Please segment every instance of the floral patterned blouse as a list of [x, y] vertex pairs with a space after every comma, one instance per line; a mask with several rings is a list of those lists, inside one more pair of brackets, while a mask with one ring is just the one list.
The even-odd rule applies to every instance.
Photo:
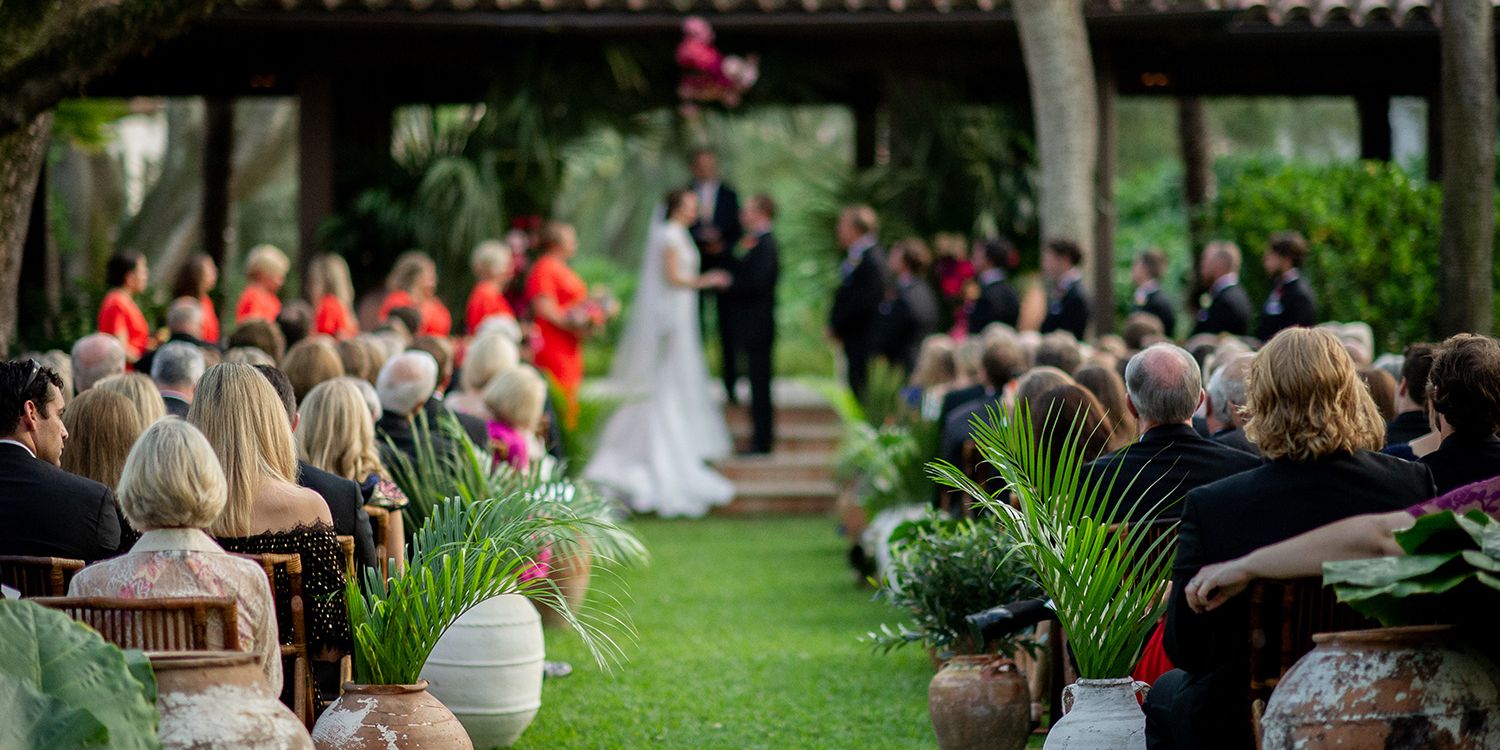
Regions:
[[1406, 512], [1416, 517], [1450, 510], [1460, 514], [1477, 509], [1500, 520], [1500, 476], [1459, 487], [1437, 497], [1410, 507]]
[[236, 599], [239, 648], [257, 655], [273, 696], [280, 695], [282, 687], [282, 666], [270, 586], [264, 571], [255, 563], [229, 554], [199, 529], [159, 529], [145, 532], [126, 555], [87, 566], [72, 579], [67, 593], [71, 596], [93, 596], [137, 599], [183, 597], [232, 597]]

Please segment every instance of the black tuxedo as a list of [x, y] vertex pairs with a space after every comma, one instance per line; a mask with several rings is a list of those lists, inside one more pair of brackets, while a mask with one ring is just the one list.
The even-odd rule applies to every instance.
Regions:
[[857, 263], [851, 269], [846, 260], [842, 280], [836, 291], [831, 310], [829, 326], [834, 335], [842, 344], [847, 362], [849, 386], [856, 396], [862, 396], [867, 375], [868, 362], [873, 350], [875, 324], [887, 285], [887, 274], [884, 253], [877, 244], [865, 249]]
[[1174, 337], [1176, 322], [1175, 311], [1163, 290], [1158, 287], [1142, 294], [1138, 292], [1131, 312], [1144, 312], [1155, 316], [1161, 321], [1165, 333], [1168, 338]]
[[948, 416], [961, 406], [980, 399], [984, 397], [986, 389], [983, 384], [977, 384], [963, 388], [953, 390], [946, 393], [941, 401], [939, 415], [937, 421], [940, 426], [946, 424]]
[[779, 252], [775, 237], [768, 231], [757, 235], [752, 246], [730, 257], [728, 269], [732, 277], [731, 285], [719, 293], [719, 317], [728, 325], [733, 349], [726, 348], [722, 367], [726, 387], [731, 389], [738, 378], [740, 354], [745, 357], [750, 384], [752, 421], [754, 429], [751, 448], [758, 452], [771, 452], [774, 443], [772, 394], [773, 356], [776, 323], [775, 318], [776, 290], [779, 273]]
[[1307, 282], [1296, 274], [1289, 278], [1283, 277], [1278, 280], [1269, 295], [1263, 309], [1256, 336], [1263, 341], [1268, 341], [1279, 331], [1289, 327], [1312, 327], [1318, 322], [1318, 313], [1316, 300]]
[[1177, 669], [1162, 676], [1147, 700], [1147, 734], [1152, 747], [1200, 748], [1205, 747], [1242, 748], [1251, 745], [1248, 703], [1248, 600], [1242, 595], [1213, 611], [1198, 615], [1188, 608], [1184, 594], [1187, 583], [1205, 565], [1226, 561], [1338, 520], [1360, 514], [1400, 510], [1434, 496], [1432, 478], [1425, 467], [1381, 454], [1362, 451], [1336, 454], [1310, 462], [1274, 461], [1189, 492], [1183, 511], [1164, 640], [1165, 649]]
[[[713, 215], [708, 222], [701, 218], [688, 228], [700, 252], [700, 270], [705, 271], [716, 269], [729, 269], [733, 264], [733, 255], [744, 233], [741, 223], [739, 202], [736, 192], [721, 181], [717, 188]], [[728, 361], [737, 347], [734, 337], [735, 329], [724, 306], [722, 295], [711, 291], [699, 293], [700, 325], [706, 318], [711, 299], [717, 300], [717, 330], [721, 352], [721, 361]], [[721, 374], [728, 398], [732, 401], [736, 400], [733, 376], [738, 376], [728, 368], [722, 368]], [[721, 251], [714, 253], [707, 249], [715, 234]], [[697, 194], [697, 183], [692, 183], [686, 188]]]
[[175, 395], [168, 395], [164, 394], [162, 397], [165, 408], [168, 415], [177, 417], [186, 420], [191, 406], [189, 402]]
[[1252, 305], [1248, 295], [1240, 284], [1236, 282], [1220, 290], [1212, 296], [1210, 305], [1199, 312], [1197, 322], [1191, 334], [1218, 334], [1225, 333], [1236, 336], [1246, 335], [1250, 329]]
[[122, 527], [112, 492], [105, 485], [69, 473], [45, 461], [32, 457], [26, 449], [17, 444], [0, 444], [0, 554], [78, 559], [90, 562], [114, 556], [120, 551]]
[[1214, 433], [1211, 439], [1221, 444], [1259, 457], [1261, 453], [1258, 447], [1248, 439], [1242, 429], [1230, 427]]
[[[377, 446], [383, 463], [389, 468], [393, 466], [403, 457], [415, 466], [417, 461], [415, 419], [389, 411], [384, 411], [376, 424], [376, 436]], [[436, 455], [446, 455], [453, 450], [452, 444], [442, 435], [439, 425], [428, 421], [432, 448]]]
[[1438, 449], [1417, 460], [1428, 468], [1432, 473], [1438, 494], [1445, 493], [1471, 483], [1500, 476], [1500, 438], [1493, 435], [1473, 436], [1454, 433], [1442, 441]]
[[488, 425], [483, 419], [467, 414], [448, 409], [439, 398], [434, 395], [424, 404], [423, 409], [427, 416], [429, 427], [436, 433], [441, 434], [443, 419], [450, 415], [456, 418], [465, 433], [474, 444], [482, 449], [489, 444]]
[[1408, 443], [1415, 439], [1431, 432], [1431, 426], [1424, 411], [1419, 410], [1404, 412], [1397, 415], [1388, 423], [1384, 442], [1387, 447]]
[[1181, 500], [1192, 489], [1262, 465], [1261, 458], [1202, 437], [1189, 425], [1161, 425], [1148, 431], [1135, 442], [1086, 465], [1083, 470], [1089, 482], [1107, 491], [1115, 521], [1133, 521], [1177, 518], [1181, 513]]
[[1085, 336], [1085, 330], [1089, 321], [1089, 303], [1084, 292], [1081, 277], [1076, 277], [1065, 282], [1060, 291], [1049, 299], [1049, 307], [1040, 330], [1043, 334], [1059, 330], [1071, 332], [1081, 342]]
[[877, 351], [888, 360], [909, 372], [914, 369], [922, 341], [938, 329], [939, 321], [939, 307], [936, 294], [925, 280], [915, 278], [897, 283], [896, 296], [881, 303], [879, 310]]
[[979, 295], [968, 314], [967, 325], [968, 333], [972, 335], [980, 333], [984, 328], [992, 323], [998, 322], [1014, 327], [1018, 324], [1020, 312], [1020, 300], [1014, 289], [1009, 283], [1003, 272], [998, 272], [996, 276], [987, 281], [980, 280]]
[[[189, 343], [204, 349], [220, 350], [216, 344], [202, 340], [182, 332], [173, 332], [166, 343], [181, 342]], [[144, 353], [135, 366], [134, 371], [150, 376], [155, 354], [159, 349], [159, 347]]]
[[[364, 498], [360, 485], [299, 460], [297, 481], [300, 486], [317, 492], [329, 507], [336, 535], [353, 537], [355, 541], [355, 561], [360, 571], [365, 567], [375, 567], [378, 563], [370, 519], [363, 508]], [[362, 571], [359, 576], [363, 580]]]

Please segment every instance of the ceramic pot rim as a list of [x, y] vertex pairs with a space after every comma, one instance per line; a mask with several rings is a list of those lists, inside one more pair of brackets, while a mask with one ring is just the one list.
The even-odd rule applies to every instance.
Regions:
[[373, 695], [392, 695], [409, 694], [425, 692], [430, 684], [424, 679], [412, 684], [402, 684], [368, 685], [346, 682], [342, 686], [345, 693], [355, 693]]
[[221, 651], [148, 651], [146, 654], [154, 670], [196, 669], [207, 668], [234, 667], [256, 664], [256, 654], [250, 652], [225, 650]]
[[1397, 644], [1415, 643], [1433, 640], [1449, 633], [1455, 629], [1450, 625], [1423, 625], [1346, 631], [1314, 634], [1313, 639], [1316, 644], [1334, 643]]
[[1094, 679], [1080, 678], [1076, 680], [1075, 684], [1081, 687], [1094, 688], [1133, 687], [1136, 681], [1131, 677], [1122, 677], [1120, 678]]

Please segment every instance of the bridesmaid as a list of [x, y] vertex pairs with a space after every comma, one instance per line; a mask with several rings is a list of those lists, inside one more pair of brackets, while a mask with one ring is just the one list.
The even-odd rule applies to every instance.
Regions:
[[98, 317], [98, 331], [117, 337], [124, 347], [128, 362], [135, 363], [150, 346], [150, 327], [133, 297], [145, 291], [149, 278], [147, 260], [135, 250], [121, 250], [110, 256], [106, 266], [106, 282], [110, 288], [103, 300]]
[[314, 333], [327, 335], [343, 341], [359, 333], [352, 310], [354, 294], [348, 266], [344, 258], [338, 254], [324, 253], [313, 258], [308, 268], [307, 295], [310, 302], [315, 306], [314, 319]]
[[451, 315], [446, 307], [436, 295], [437, 276], [434, 262], [428, 255], [420, 251], [412, 250], [398, 257], [387, 279], [388, 292], [380, 310], [379, 319], [383, 322], [388, 318], [391, 310], [402, 307], [410, 307], [419, 310], [422, 322], [414, 335], [431, 335], [445, 337], [451, 333]]
[[252, 249], [245, 263], [245, 272], [249, 282], [242, 293], [236, 308], [236, 325], [250, 319], [260, 319], [274, 324], [280, 312], [282, 304], [278, 295], [290, 266], [287, 256], [276, 247], [268, 244], [262, 244]]
[[173, 299], [184, 297], [199, 300], [203, 313], [202, 340], [217, 346], [221, 343], [220, 337], [221, 333], [219, 320], [210, 293], [217, 285], [218, 277], [218, 268], [212, 257], [202, 252], [191, 257], [179, 270], [173, 286]]
[[499, 315], [515, 318], [514, 312], [504, 295], [504, 290], [511, 277], [513, 269], [511, 246], [499, 241], [490, 240], [482, 243], [476, 248], [471, 259], [471, 266], [477, 281], [468, 299], [466, 314], [467, 333], [471, 336], [477, 334], [480, 325], [488, 316]]
[[562, 222], [550, 222], [542, 231], [541, 254], [534, 264], [526, 284], [526, 295], [541, 336], [541, 345], [533, 358], [537, 366], [554, 377], [562, 387], [570, 403], [570, 414], [583, 373], [581, 340], [596, 324], [590, 312], [586, 284], [567, 264], [577, 252], [576, 232], [572, 226]]

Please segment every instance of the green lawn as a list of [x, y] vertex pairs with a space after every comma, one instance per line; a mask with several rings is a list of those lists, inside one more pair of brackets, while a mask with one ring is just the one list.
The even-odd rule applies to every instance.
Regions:
[[596, 588], [611, 594], [629, 590], [625, 605], [640, 638], [626, 648], [630, 661], [608, 673], [600, 672], [572, 633], [548, 632], [548, 658], [569, 660], [576, 669], [571, 677], [546, 683], [541, 713], [516, 746], [524, 750], [571, 748], [936, 748], [926, 713], [926, 690], [933, 673], [925, 653], [914, 646], [882, 657], [856, 639], [896, 613], [871, 599], [870, 590], [856, 587], [843, 558], [845, 546], [828, 519], [775, 519], [642, 521], [638, 528], [654, 558], [650, 568], [627, 570], [613, 580], [596, 581]]

